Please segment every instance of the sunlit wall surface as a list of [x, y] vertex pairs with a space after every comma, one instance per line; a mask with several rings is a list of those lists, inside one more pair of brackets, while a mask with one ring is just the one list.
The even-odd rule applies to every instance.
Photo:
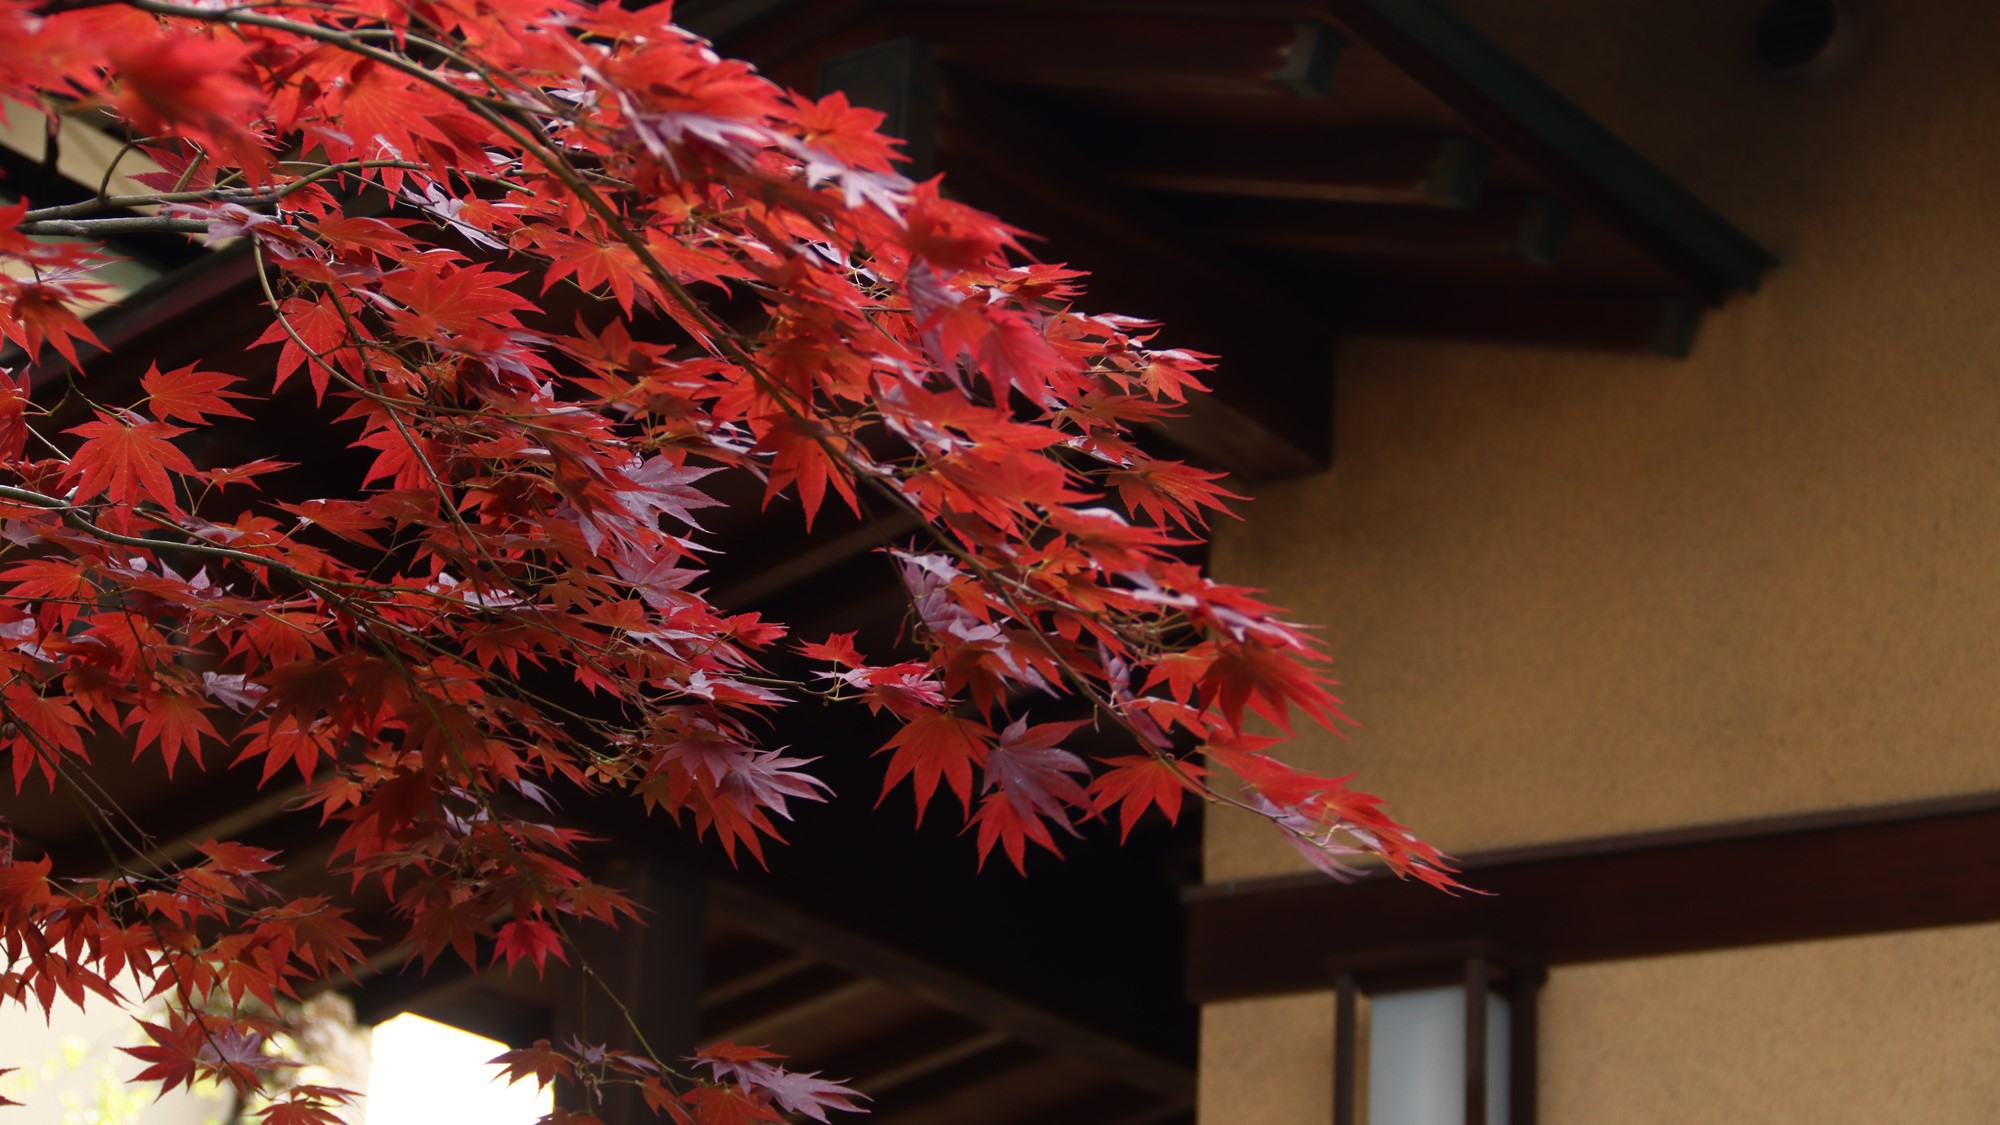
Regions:
[[[414, 1015], [404, 1014], [373, 1029], [371, 1058], [368, 1029], [353, 1026], [351, 1008], [336, 996], [319, 997], [296, 1017], [306, 1029], [293, 1047], [309, 1064], [297, 1073], [303, 1081], [364, 1091], [366, 1096], [342, 1115], [353, 1125], [437, 1125], [441, 1122], [477, 1122], [481, 1125], [529, 1125], [550, 1111], [551, 1098], [528, 1082], [507, 1086], [488, 1062], [507, 1048], [500, 1043]], [[0, 1077], [0, 1095], [23, 1104], [0, 1111], [4, 1125], [227, 1125], [236, 1107], [227, 1092], [200, 1084], [192, 1093], [180, 1089], [155, 1100], [155, 1088], [126, 1082], [145, 1065], [115, 1048], [144, 1040], [130, 1013], [101, 1000], [82, 1009], [59, 1001], [46, 1021], [39, 1009], [0, 1004], [0, 1068], [15, 1068]], [[128, 995], [140, 991], [121, 980]]]
[[0, 1075], [0, 1095], [23, 1104], [0, 1110], [7, 1125], [223, 1125], [229, 1117], [232, 1101], [225, 1092], [197, 1087], [196, 1092], [177, 1091], [155, 1101], [152, 1089], [128, 1085], [126, 1080], [146, 1065], [114, 1049], [144, 1039], [129, 1013], [101, 999], [82, 1009], [60, 1001], [45, 1020], [39, 1007], [26, 1008], [12, 1003], [0, 1005], [0, 1068], [14, 1068], [12, 1073]]
[[375, 1027], [364, 1125], [437, 1125], [441, 1122], [478, 1122], [482, 1125], [528, 1125], [551, 1111], [551, 1096], [529, 1080], [509, 1086], [495, 1079], [496, 1069], [487, 1062], [508, 1048], [504, 1044], [407, 1013]]

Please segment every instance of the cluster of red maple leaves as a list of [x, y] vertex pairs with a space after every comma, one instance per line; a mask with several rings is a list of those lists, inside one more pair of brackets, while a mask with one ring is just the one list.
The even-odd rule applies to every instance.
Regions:
[[[412, 958], [454, 953], [475, 964], [568, 958], [568, 929], [633, 913], [573, 862], [578, 833], [517, 811], [552, 785], [622, 791], [754, 854], [792, 802], [828, 796], [802, 760], [760, 745], [753, 719], [801, 699], [849, 700], [894, 719], [885, 790], [908, 778], [921, 810], [943, 784], [965, 809], [982, 857], [997, 845], [1015, 864], [1087, 815], [1177, 814], [1187, 792], [1259, 811], [1323, 867], [1360, 852], [1439, 884], [1449, 869], [1366, 795], [1282, 764], [1245, 719], [1339, 721], [1314, 644], [1246, 590], [1215, 583], [1176, 555], [1228, 498], [1213, 474], [1150, 454], [1133, 434], [1197, 392], [1206, 358], [1157, 346], [1149, 323], [1080, 310], [1077, 272], [1033, 261], [1007, 226], [899, 173], [876, 112], [787, 92], [673, 25], [667, 8], [552, 0], [391, 0], [221, 5], [132, 0], [82, 7], [0, 0], [0, 95], [8, 114], [92, 116], [123, 132], [148, 195], [0, 208], [0, 327], [18, 362], [0, 383], [0, 750], [16, 786], [89, 787], [90, 753], [113, 741], [182, 769], [238, 767], [305, 783], [303, 801], [340, 826], [338, 864], [389, 895]], [[209, 840], [192, 860], [64, 881], [0, 825], [0, 996], [22, 1002], [118, 995], [121, 978], [168, 1002], [138, 1054], [151, 1081], [287, 1091], [269, 1041], [281, 997], [357, 965], [364, 939], [338, 900], [269, 895], [276, 854]], [[717, 608], [704, 595], [703, 478], [751, 473], [813, 517], [827, 502], [896, 515], [919, 532], [887, 553], [911, 596], [906, 648], [870, 655], [843, 634], [797, 647], [825, 670], [793, 682], [765, 670], [782, 625]], [[250, 257], [271, 307], [275, 369], [254, 380], [197, 367], [150, 371], [136, 388], [96, 388], [86, 373], [107, 234], [138, 228], [186, 232]], [[854, 1108], [849, 1091], [728, 1046], [688, 1064], [569, 1045], [514, 1054], [509, 1065], [547, 1081], [631, 1082], [675, 1122], [755, 1121]], [[348, 426], [369, 464], [354, 480], [231, 455], [202, 432], [307, 396], [327, 426]], [[1064, 747], [1078, 723], [1032, 723], [1024, 699], [1080, 696], [1129, 736], [1129, 751], [1096, 761]], [[264, 1112], [274, 1124], [332, 1121], [342, 1093], [305, 1087], [279, 1093]], [[545, 297], [557, 287], [595, 301], [571, 327], [552, 323]]]

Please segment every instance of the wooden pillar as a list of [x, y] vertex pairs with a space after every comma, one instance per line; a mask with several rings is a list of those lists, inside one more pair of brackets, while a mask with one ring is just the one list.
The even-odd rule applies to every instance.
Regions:
[[1359, 989], [1355, 976], [1344, 972], [1337, 975], [1333, 1080], [1334, 1108], [1333, 1125], [1356, 1125], [1357, 1095], [1358, 1020], [1357, 1015]]
[[1465, 1092], [1464, 1125], [1487, 1125], [1488, 1031], [1488, 1011], [1490, 972], [1487, 958], [1474, 954], [1465, 961], [1465, 1021], [1464, 1044]]
[[1538, 1110], [1538, 993], [1546, 977], [1546, 970], [1533, 967], [1518, 972], [1512, 977], [1508, 991], [1510, 1006], [1510, 1102], [1509, 1125], [1536, 1125]]
[[[615, 929], [596, 923], [574, 923], [571, 933], [577, 944], [570, 967], [559, 975], [552, 1041], [566, 1047], [571, 1039], [642, 1055], [650, 1053], [675, 1068], [694, 1050], [700, 1030], [700, 1006], [707, 927], [705, 878], [699, 871], [650, 860], [624, 859], [614, 861], [596, 877], [632, 898], [645, 924], [625, 920]], [[635, 1125], [657, 1121], [634, 1086], [617, 1086], [599, 1105], [585, 1106], [576, 1087], [558, 1084], [558, 1099], [564, 1108], [591, 1113], [608, 1125]]]

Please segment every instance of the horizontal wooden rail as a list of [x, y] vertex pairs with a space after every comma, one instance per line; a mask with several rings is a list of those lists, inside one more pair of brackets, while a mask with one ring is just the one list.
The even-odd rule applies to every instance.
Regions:
[[2000, 792], [1937, 800], [1570, 843], [1465, 857], [1464, 880], [1479, 892], [1449, 895], [1377, 872], [1345, 885], [1314, 877], [1290, 877], [1198, 887], [1189, 892], [1189, 992], [1200, 1001], [1333, 989], [1335, 966], [1361, 956], [1462, 942], [1490, 942], [1541, 964], [1561, 965], [2000, 920]]

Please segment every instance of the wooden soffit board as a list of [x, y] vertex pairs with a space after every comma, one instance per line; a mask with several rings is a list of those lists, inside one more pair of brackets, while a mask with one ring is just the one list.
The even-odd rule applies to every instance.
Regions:
[[[1600, 291], [1613, 282], [1713, 304], [1756, 286], [1774, 257], [1472, 25], [1444, 0], [725, 0], [697, 0], [681, 9], [692, 25], [788, 84], [809, 90], [820, 84], [826, 59], [900, 38], [922, 46], [941, 69], [947, 106], [968, 89], [1036, 121], [1090, 163], [1088, 192], [1107, 179], [1143, 195], [1182, 223], [1167, 234], [1177, 244], [1236, 250], [1241, 201], [1278, 199], [1321, 204], [1291, 212], [1322, 251], [1339, 251], [1344, 268], [1382, 278], [1515, 281], [1543, 290]], [[1521, 216], [1522, 195], [1570, 208], [1583, 223], [1571, 236], [1570, 268], [1533, 239], [1547, 210]], [[1349, 229], [1372, 212], [1381, 214], [1392, 244], [1360, 248], [1323, 237], [1326, 229]], [[1513, 218], [1524, 239], [1497, 243], [1516, 269], [1460, 269], [1495, 256], [1491, 227]], [[1383, 269], [1401, 254], [1437, 269]], [[1490, 204], [1495, 212], [1472, 222], [1449, 214]], [[1279, 232], [1260, 228], [1248, 232], [1267, 249]], [[1211, 230], [1202, 218], [1213, 209], [1230, 221]], [[1442, 216], [1435, 231], [1420, 224], [1425, 210]]]
[[1164, 321], [1168, 343], [1221, 356], [1209, 397], [1164, 433], [1182, 451], [1247, 483], [1316, 471], [1330, 463], [1333, 360], [1340, 337], [1375, 334], [1679, 355], [1690, 350], [1701, 310], [1756, 287], [1774, 257], [1438, 0], [689, 0], [679, 11], [694, 29], [793, 88], [844, 91], [909, 135], [913, 174], [945, 173], [945, 189], [1037, 234], [1035, 254], [1089, 271], [1092, 304]]

